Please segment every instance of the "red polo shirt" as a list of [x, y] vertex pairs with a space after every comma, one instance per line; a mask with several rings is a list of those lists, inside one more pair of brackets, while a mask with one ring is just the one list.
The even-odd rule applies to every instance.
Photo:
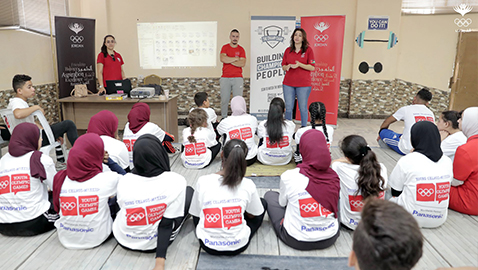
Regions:
[[[235, 57], [246, 58], [246, 56], [244, 48], [239, 45], [238, 46], [234, 48], [228, 43], [223, 46], [220, 53], [222, 54], [226, 54], [226, 56], [231, 57]], [[231, 64], [229, 64], [223, 63], [222, 75], [221, 77], [233, 78], [236, 77], [243, 77], [242, 73], [242, 69], [241, 67], [237, 67]]]
[[103, 86], [107, 87], [106, 86], [106, 80], [122, 80], [122, 78], [121, 67], [124, 63], [123, 59], [121, 55], [115, 51], [114, 53], [115, 61], [113, 61], [113, 58], [109, 55], [108, 54], [105, 58], [103, 53], [101, 51], [99, 54], [97, 58], [97, 63], [102, 63], [103, 65]]
[[449, 208], [465, 214], [474, 215], [478, 215], [478, 135], [475, 135], [467, 139], [467, 143], [457, 148], [454, 159], [453, 168], [454, 178], [465, 182], [461, 185], [456, 187], [452, 186], [450, 192], [450, 199]]
[[[288, 86], [297, 87], [311, 87], [311, 71], [306, 70], [299, 67], [295, 69], [290, 68], [285, 74], [283, 84]], [[314, 55], [312, 50], [309, 46], [304, 53], [301, 49], [301, 51], [297, 54], [294, 50], [292, 53], [290, 47], [285, 50], [282, 62], [282, 66], [290, 64], [294, 64], [298, 61], [304, 64], [310, 64], [315, 66], [315, 62]]]

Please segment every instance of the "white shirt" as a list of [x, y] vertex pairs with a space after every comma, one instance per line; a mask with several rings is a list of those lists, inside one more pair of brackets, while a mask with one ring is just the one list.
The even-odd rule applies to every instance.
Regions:
[[402, 107], [393, 114], [393, 117], [398, 121], [404, 121], [404, 127], [403, 134], [400, 138], [398, 146], [401, 152], [405, 154], [410, 153], [413, 147], [412, 147], [410, 138], [411, 138], [410, 134], [411, 128], [416, 122], [423, 121], [429, 121], [435, 123], [435, 117], [432, 111], [422, 104], [415, 104]]
[[121, 168], [126, 169], [129, 165], [129, 155], [128, 150], [125, 144], [122, 142], [118, 140], [106, 135], [103, 135], [99, 137], [103, 140], [104, 146], [104, 150], [108, 152], [110, 158], [118, 164]]
[[247, 160], [254, 158], [257, 154], [258, 149], [257, 145], [255, 141], [255, 134], [257, 129], [258, 123], [257, 119], [253, 116], [248, 114], [244, 114], [239, 116], [230, 116], [222, 120], [217, 127], [217, 130], [220, 135], [226, 134], [226, 142], [232, 139], [239, 139], [243, 140], [246, 144], [248, 148], [248, 153], [246, 159]]
[[42, 182], [37, 178], [30, 176], [30, 159], [33, 151], [19, 157], [13, 157], [8, 153], [0, 159], [0, 223], [12, 223], [28, 221], [36, 218], [45, 212], [50, 208], [50, 203], [48, 199], [48, 187], [52, 189], [53, 179], [56, 173], [55, 165], [53, 161], [49, 156], [42, 154], [40, 160], [44, 167], [46, 172], [46, 179]]
[[286, 208], [283, 225], [289, 235], [299, 241], [310, 242], [314, 242], [331, 238], [336, 234], [339, 229], [339, 222], [333, 213], [320, 204], [305, 190], [309, 182], [309, 178], [300, 173], [300, 168], [285, 171], [281, 176], [279, 198], [279, 204]]
[[[313, 126], [307, 126], [305, 127], [299, 128], [295, 134], [295, 138], [296, 144], [300, 144], [300, 139], [303, 134], [307, 131], [313, 128], [311, 127]], [[329, 142], [328, 140], [327, 144], [328, 148], [330, 149], [330, 147], [333, 141], [334, 128], [330, 125], [326, 125]], [[316, 126], [315, 129], [321, 131], [324, 135], [325, 137], [325, 133], [323, 129], [323, 126]]]
[[108, 203], [108, 198], [116, 194], [118, 181], [122, 176], [114, 172], [102, 172], [88, 180], [83, 182], [73, 181], [66, 177], [61, 189], [60, 196], [60, 218], [54, 223], [57, 229], [58, 237], [63, 246], [70, 249], [84, 249], [96, 247], [105, 241], [111, 233], [113, 220], [112, 220]]
[[[22, 99], [18, 97], [13, 97], [15, 98], [10, 99], [7, 108], [12, 110], [12, 112], [16, 110], [17, 109], [22, 109], [29, 108], [29, 106], [27, 102]], [[17, 125], [23, 122], [27, 122], [35, 124], [34, 117], [31, 115], [30, 115], [22, 119], [20, 119], [16, 118]]]
[[113, 225], [113, 232], [116, 239], [119, 243], [131, 249], [140, 250], [150, 250], [156, 248], [157, 244], [157, 239], [158, 227], [163, 217], [172, 219], [184, 216], [186, 181], [184, 177], [174, 172], [164, 172], [160, 175], [155, 177], [145, 177], [129, 173], [124, 176], [118, 183], [117, 201], [121, 209], [118, 213]]
[[134, 167], [133, 160], [133, 147], [136, 140], [142, 135], [146, 134], [150, 134], [157, 137], [162, 143], [166, 133], [158, 126], [151, 122], [146, 123], [139, 131], [134, 134], [129, 127], [129, 121], [125, 126], [123, 136], [123, 141], [128, 151], [129, 157], [129, 164], [131, 171]]
[[464, 132], [460, 131], [446, 137], [441, 143], [441, 148], [443, 152], [443, 154], [449, 157], [452, 161], [453, 163], [455, 154], [457, 148], [467, 142], [467, 138], [466, 137], [463, 133]]
[[[208, 125], [208, 129], [209, 129], [214, 132], [215, 132], [212, 124], [213, 122], [214, 124], [217, 120], [217, 116], [214, 110], [215, 109], [209, 108], [198, 108], [196, 109], [201, 109], [205, 111], [207, 113], [208, 117], [207, 123]], [[189, 112], [190, 112], [197, 108], [191, 108]]]
[[241, 183], [233, 190], [222, 184], [222, 176], [216, 174], [204, 175], [198, 179], [189, 212], [193, 216], [199, 217], [200, 221], [196, 228], [196, 236], [209, 248], [220, 251], [232, 251], [237, 250], [243, 247], [249, 242], [250, 230], [244, 219], [244, 212], [257, 216], [262, 214], [264, 210], [254, 183], [249, 178], [243, 178]]
[[201, 127], [197, 128], [194, 134], [195, 140], [196, 138], [196, 143], [189, 143], [188, 138], [191, 134], [191, 128], [188, 127], [183, 130], [183, 140], [184, 150], [181, 155], [181, 157], [183, 164], [186, 168], [194, 169], [198, 169], [203, 168], [211, 162], [212, 153], [209, 147], [215, 146], [217, 144], [216, 137], [215, 133], [209, 129]]
[[260, 162], [266, 165], [284, 165], [289, 163], [291, 159], [292, 155], [292, 136], [295, 130], [295, 125], [292, 121], [286, 120], [284, 125], [282, 129], [283, 135], [281, 142], [276, 144], [271, 145], [269, 142], [269, 139], [265, 125], [268, 120], [260, 121], [258, 128], [257, 134], [259, 138], [264, 138], [262, 145], [259, 148], [257, 157]]
[[[340, 179], [340, 222], [354, 231], [361, 218], [361, 211], [363, 207], [363, 198], [360, 192], [356, 193], [358, 189], [358, 185], [357, 185], [359, 165], [340, 162], [334, 162], [331, 167], [338, 175]], [[386, 190], [388, 179], [386, 167], [380, 162], [381, 170], [381, 175], [384, 180], [382, 187]], [[379, 198], [384, 199], [384, 193], [383, 191], [379, 193]]]
[[435, 163], [419, 152], [413, 152], [401, 158], [397, 163], [390, 176], [390, 186], [397, 191], [402, 191], [400, 196], [392, 198], [391, 200], [402, 206], [413, 215], [421, 227], [432, 228], [442, 225], [446, 220], [449, 201], [450, 184], [453, 178], [452, 163], [448, 157], [443, 155], [439, 161]]

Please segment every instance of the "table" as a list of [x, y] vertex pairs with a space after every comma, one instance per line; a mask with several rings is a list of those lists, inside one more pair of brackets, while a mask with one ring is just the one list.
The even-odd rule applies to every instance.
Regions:
[[119, 121], [118, 125], [118, 129], [123, 130], [127, 120], [127, 116], [134, 104], [138, 102], [143, 102], [149, 105], [151, 112], [150, 121], [156, 124], [162, 129], [178, 138], [178, 132], [177, 95], [170, 95], [169, 100], [161, 100], [157, 97], [149, 99], [135, 99], [127, 98], [123, 100], [106, 100], [105, 96], [99, 96], [94, 95], [80, 98], [76, 97], [68, 97], [57, 100], [62, 105], [63, 120], [72, 120], [76, 125], [79, 130], [86, 130], [91, 117], [102, 110], [110, 110], [117, 116]]

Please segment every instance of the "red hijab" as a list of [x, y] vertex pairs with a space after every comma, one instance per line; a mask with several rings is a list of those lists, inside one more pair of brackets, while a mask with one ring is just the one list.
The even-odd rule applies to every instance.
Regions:
[[338, 205], [340, 189], [340, 180], [335, 171], [330, 168], [331, 160], [330, 154], [324, 134], [320, 131], [312, 129], [305, 132], [300, 139], [300, 149], [302, 157], [302, 163], [296, 166], [300, 168], [300, 173], [308, 177], [309, 181], [306, 191], [320, 204], [327, 209], [333, 212], [337, 219]]
[[104, 154], [104, 147], [103, 140], [96, 134], [90, 132], [79, 137], [70, 151], [66, 169], [59, 172], [55, 175], [53, 185], [53, 203], [56, 211], [59, 212], [59, 199], [62, 186], [66, 177], [74, 181], [83, 182], [88, 180], [102, 172], [102, 165]]
[[118, 119], [116, 115], [112, 112], [107, 110], [103, 110], [94, 115], [90, 120], [87, 129], [87, 133], [95, 133], [101, 136], [104, 135], [114, 138], [118, 127]]
[[38, 151], [38, 147], [40, 135], [40, 131], [38, 127], [34, 124], [25, 122], [17, 125], [12, 133], [9, 143], [8, 151], [11, 156], [16, 157], [20, 157], [28, 153], [34, 151], [30, 158], [30, 175], [33, 177], [38, 178], [42, 181], [46, 179], [46, 172], [44, 167], [41, 161], [41, 157], [42, 153]]
[[150, 121], [150, 110], [149, 106], [145, 103], [135, 103], [132, 108], [128, 115], [128, 119], [129, 125], [130, 130], [135, 134], [146, 124]]

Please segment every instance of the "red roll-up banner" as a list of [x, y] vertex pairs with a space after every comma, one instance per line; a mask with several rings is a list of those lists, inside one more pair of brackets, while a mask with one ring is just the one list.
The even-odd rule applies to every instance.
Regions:
[[[341, 16], [323, 16], [301, 17], [301, 26], [306, 32], [309, 45], [313, 50], [316, 63], [315, 68], [311, 75], [312, 90], [308, 100], [308, 105], [313, 102], [319, 101], [324, 103], [327, 109], [326, 124], [337, 125], [337, 118], [340, 86], [341, 68], [343, 48], [345, 21], [345, 16]], [[300, 120], [300, 114], [297, 107], [296, 118]]]

